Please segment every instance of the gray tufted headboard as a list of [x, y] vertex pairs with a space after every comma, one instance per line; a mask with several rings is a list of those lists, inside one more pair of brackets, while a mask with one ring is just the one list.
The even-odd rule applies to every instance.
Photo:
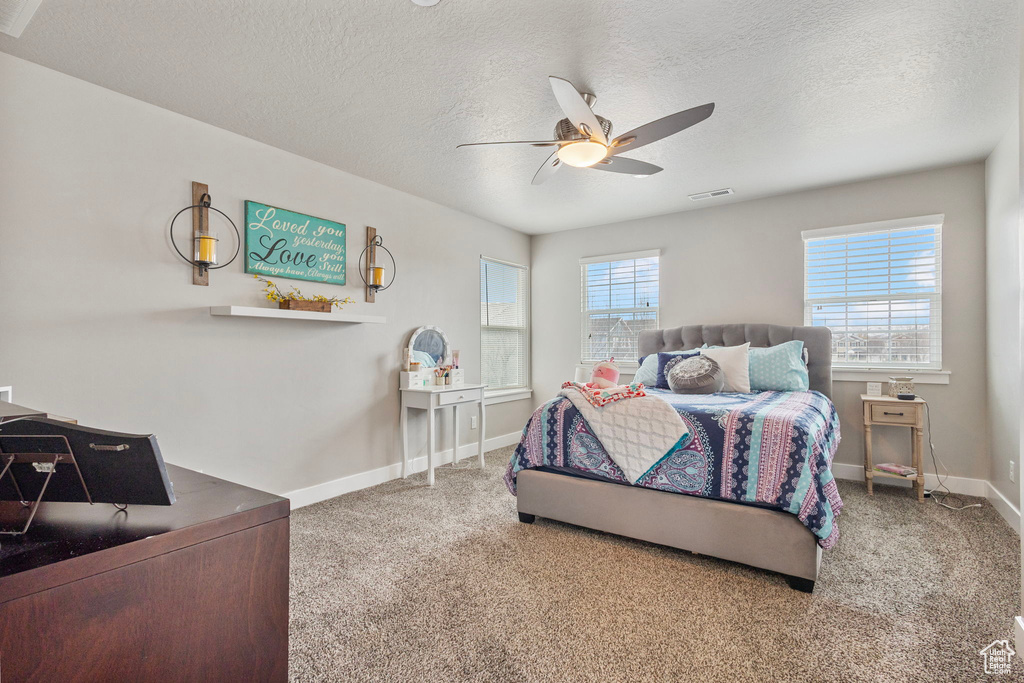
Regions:
[[723, 325], [690, 325], [669, 329], [642, 331], [639, 335], [639, 352], [641, 356], [657, 352], [683, 350], [699, 347], [705, 343], [709, 345], [734, 346], [750, 342], [752, 347], [767, 347], [794, 340], [802, 340], [808, 353], [808, 368], [810, 389], [819, 391], [832, 399], [832, 367], [831, 330], [826, 327], [816, 327], [806, 326], [798, 327], [764, 324], [727, 324]]

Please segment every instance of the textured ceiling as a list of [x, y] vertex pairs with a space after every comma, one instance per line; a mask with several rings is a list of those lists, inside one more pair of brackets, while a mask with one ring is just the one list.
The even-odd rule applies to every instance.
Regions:
[[[532, 234], [708, 206], [688, 200], [687, 194], [724, 187], [737, 190], [726, 202], [981, 158], [988, 153], [1015, 115], [1016, 0], [519, 0], [443, 0], [436, 7], [418, 7], [408, 0], [110, 0], [88, 3], [72, 0], [46, 0], [19, 40], [0, 34], [0, 50], [330, 165]], [[507, 147], [454, 149], [461, 142], [509, 139], [548, 139], [561, 114], [548, 88], [547, 75], [560, 75], [597, 94], [596, 112], [612, 120], [617, 133], [679, 110], [714, 100], [717, 110], [707, 122], [630, 155], [667, 168], [646, 180], [590, 170], [563, 169], [542, 187], [529, 182], [550, 149]]]

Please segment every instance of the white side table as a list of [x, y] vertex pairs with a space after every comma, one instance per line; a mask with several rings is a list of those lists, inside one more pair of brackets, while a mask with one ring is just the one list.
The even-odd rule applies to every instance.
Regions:
[[453, 466], [458, 462], [459, 416], [459, 406], [477, 403], [479, 416], [479, 466], [484, 467], [485, 416], [484, 391], [486, 385], [475, 384], [458, 386], [448, 385], [438, 385], [419, 388], [401, 389], [401, 411], [400, 415], [402, 448], [402, 478], [408, 477], [408, 410], [413, 409], [426, 410], [428, 419], [427, 437], [428, 455], [428, 485], [434, 485], [435, 449], [435, 411], [448, 407], [452, 407], [453, 419]]

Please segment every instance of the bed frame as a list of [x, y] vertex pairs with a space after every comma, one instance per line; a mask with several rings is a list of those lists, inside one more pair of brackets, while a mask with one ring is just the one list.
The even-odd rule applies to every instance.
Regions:
[[[751, 506], [535, 470], [522, 470], [517, 475], [517, 503], [520, 522], [532, 523], [537, 516], [706, 555], [782, 573], [792, 588], [810, 593], [814, 588], [822, 554], [814, 535], [792, 514]], [[831, 331], [824, 327], [792, 327], [762, 324], [739, 324], [731, 325], [697, 325], [639, 333], [640, 355], [694, 348], [703, 344], [733, 346], [749, 342], [756, 347], [767, 347], [793, 340], [802, 340], [807, 351], [810, 388], [832, 397], [831, 358]]]

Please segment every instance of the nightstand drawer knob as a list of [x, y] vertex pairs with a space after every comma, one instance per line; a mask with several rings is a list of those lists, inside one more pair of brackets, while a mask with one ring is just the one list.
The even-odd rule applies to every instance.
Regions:
[[883, 414], [889, 416], [902, 416], [905, 414], [902, 412], [891, 412], [883, 411]]

